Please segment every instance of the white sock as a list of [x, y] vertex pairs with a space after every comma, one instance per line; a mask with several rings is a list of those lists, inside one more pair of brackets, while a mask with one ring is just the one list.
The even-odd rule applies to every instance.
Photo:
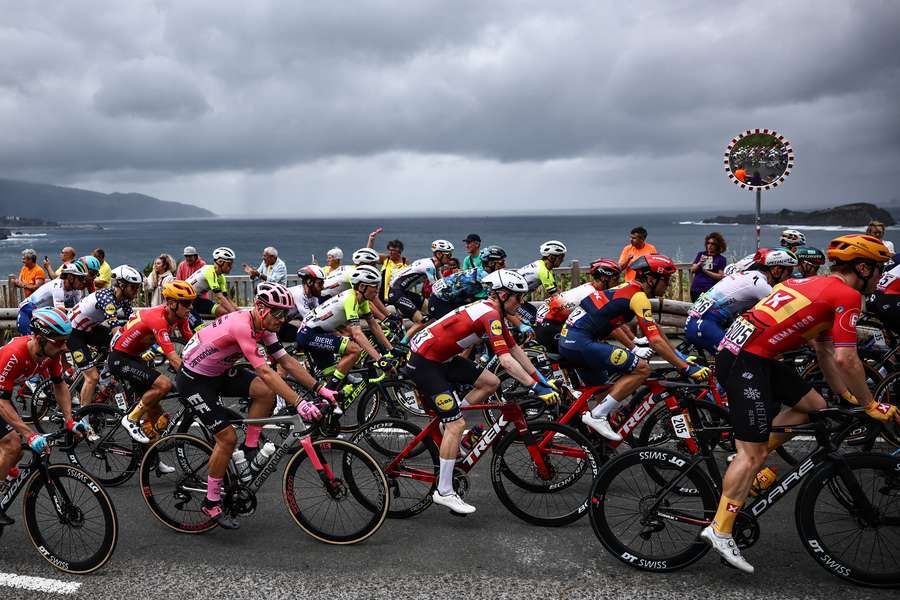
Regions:
[[600, 403], [591, 410], [591, 415], [596, 418], [605, 418], [621, 404], [618, 401], [610, 395], [607, 395], [601, 403]]
[[456, 463], [455, 459], [448, 459], [440, 458], [440, 462], [439, 481], [437, 490], [441, 495], [446, 496], [454, 493], [453, 486], [453, 473]]
[[458, 405], [460, 408], [464, 407], [469, 406], [469, 401], [466, 399], [468, 398], [463, 398], [459, 403]]

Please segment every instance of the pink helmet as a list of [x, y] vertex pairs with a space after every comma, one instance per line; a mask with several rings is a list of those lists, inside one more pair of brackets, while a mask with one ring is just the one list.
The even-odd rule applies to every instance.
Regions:
[[283, 309], [287, 310], [294, 307], [293, 297], [285, 287], [277, 283], [263, 282], [257, 287], [256, 303], [272, 309]]

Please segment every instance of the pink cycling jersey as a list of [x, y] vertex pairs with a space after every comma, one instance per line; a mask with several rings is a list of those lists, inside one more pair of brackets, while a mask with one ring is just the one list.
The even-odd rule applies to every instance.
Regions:
[[[273, 331], [254, 331], [251, 311], [243, 310], [222, 316], [193, 336], [183, 351], [183, 364], [190, 372], [209, 377], [214, 377], [223, 374], [242, 358], [246, 358], [252, 367], [256, 368], [266, 362], [266, 353], [276, 359], [286, 354]], [[258, 341], [263, 343], [265, 350], [258, 346]]]

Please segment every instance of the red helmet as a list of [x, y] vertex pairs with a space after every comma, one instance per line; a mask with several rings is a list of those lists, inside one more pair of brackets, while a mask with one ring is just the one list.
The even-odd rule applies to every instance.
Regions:
[[660, 254], [648, 254], [640, 257], [633, 262], [629, 267], [637, 273], [648, 274], [654, 274], [666, 276], [670, 276], [676, 272], [676, 267], [674, 262], [667, 256]]
[[610, 259], [600, 258], [591, 263], [589, 273], [596, 278], [602, 276], [615, 276], [619, 274], [621, 270], [617, 262]]

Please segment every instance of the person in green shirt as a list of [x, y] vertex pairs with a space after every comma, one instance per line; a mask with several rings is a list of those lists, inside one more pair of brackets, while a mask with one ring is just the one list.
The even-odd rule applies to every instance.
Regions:
[[463, 271], [473, 268], [479, 268], [483, 266], [482, 261], [480, 257], [481, 239], [479, 235], [471, 232], [463, 241], [465, 245], [468, 254], [463, 262], [462, 269]]

